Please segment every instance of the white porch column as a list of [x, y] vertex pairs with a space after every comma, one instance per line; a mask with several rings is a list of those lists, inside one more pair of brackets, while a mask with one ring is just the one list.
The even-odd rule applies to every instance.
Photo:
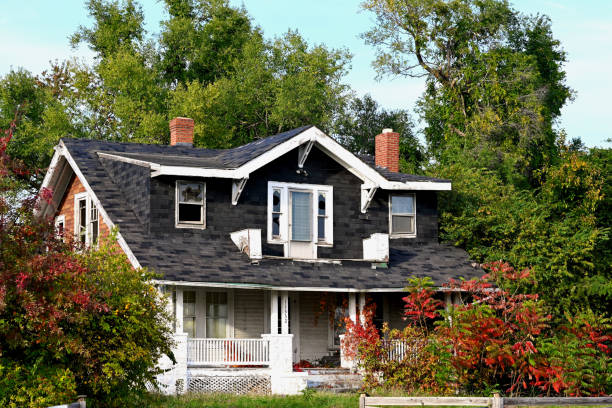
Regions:
[[[446, 311], [449, 312], [452, 310], [453, 305], [452, 296], [452, 292], [448, 291], [444, 293], [446, 294], [445, 295]], [[449, 314], [448, 318], [449, 324], [452, 325], [452, 318]]]
[[272, 290], [270, 293], [270, 334], [278, 334], [278, 291]]
[[356, 299], [356, 295], [353, 291], [349, 293], [348, 302], [348, 309], [350, 319], [354, 322], [357, 322], [357, 310]]
[[365, 323], [365, 317], [364, 313], [366, 302], [366, 294], [362, 292], [363, 293], [359, 293], [359, 316], [360, 322], [363, 326]]
[[289, 334], [289, 300], [287, 291], [281, 291], [281, 334]]
[[183, 334], [183, 288], [180, 286], [176, 286], [176, 300], [175, 309], [176, 329], [176, 333]]

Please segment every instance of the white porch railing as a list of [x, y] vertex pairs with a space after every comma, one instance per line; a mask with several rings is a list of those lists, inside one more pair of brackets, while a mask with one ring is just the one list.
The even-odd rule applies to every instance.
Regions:
[[232, 366], [236, 365], [243, 366], [249, 365], [262, 366], [270, 364], [270, 353], [269, 340], [265, 339], [245, 339], [225, 338], [221, 339], [209, 338], [191, 338], [187, 340], [187, 361], [188, 365], [228, 365]]
[[392, 361], [400, 361], [407, 358], [413, 360], [417, 359], [419, 355], [419, 350], [423, 347], [425, 343], [419, 343], [409, 342], [405, 340], [388, 340], [384, 342], [384, 346], [387, 350], [388, 359]]

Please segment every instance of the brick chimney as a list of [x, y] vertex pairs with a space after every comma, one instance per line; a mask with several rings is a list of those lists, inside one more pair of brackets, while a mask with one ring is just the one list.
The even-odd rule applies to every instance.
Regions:
[[399, 133], [395, 132], [391, 129], [383, 129], [381, 134], [377, 135], [375, 138], [375, 164], [378, 166], [384, 167], [391, 171], [395, 172], [399, 172]]
[[170, 141], [170, 145], [173, 146], [181, 145], [188, 146], [193, 146], [194, 124], [194, 120], [190, 118], [180, 117], [175, 117], [169, 122], [171, 140]]

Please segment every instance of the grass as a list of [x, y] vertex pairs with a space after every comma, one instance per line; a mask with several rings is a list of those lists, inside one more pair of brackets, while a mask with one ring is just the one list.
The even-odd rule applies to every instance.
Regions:
[[[301, 395], [287, 396], [238, 396], [226, 394], [189, 394], [178, 396], [164, 396], [156, 394], [150, 396], [143, 406], [151, 408], [270, 408], [358, 408], [359, 394], [336, 394], [325, 392], [318, 392], [308, 391]], [[555, 408], [555, 406], [542, 408]]]
[[207, 394], [171, 396], [152, 395], [146, 406], [152, 408], [255, 408], [317, 408], [321, 407], [330, 408], [354, 408], [358, 407], [359, 394], [337, 394], [321, 392], [307, 392], [301, 395], [289, 396], [239, 396], [224, 394]]

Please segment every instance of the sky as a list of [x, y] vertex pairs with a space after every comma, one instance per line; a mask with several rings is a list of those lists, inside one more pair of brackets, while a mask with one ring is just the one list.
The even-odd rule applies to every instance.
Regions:
[[[612, 129], [608, 119], [612, 112], [609, 99], [612, 94], [612, 0], [515, 0], [510, 2], [516, 10], [531, 14], [546, 14], [551, 18], [554, 36], [561, 41], [562, 47], [567, 53], [568, 62], [565, 67], [568, 85], [575, 90], [575, 100], [564, 107], [557, 127], [566, 131], [569, 138], [580, 137], [587, 146], [611, 146], [606, 140], [612, 138]], [[413, 110], [417, 100], [424, 90], [424, 78], [383, 78], [377, 81], [375, 71], [371, 66], [375, 53], [373, 48], [364, 44], [359, 35], [374, 26], [373, 16], [360, 10], [359, 0], [229, 0], [233, 6], [244, 6], [256, 24], [262, 28], [267, 38], [278, 37], [290, 29], [297, 30], [312, 44], [324, 44], [330, 48], [347, 48], [353, 55], [351, 69], [344, 81], [359, 95], [370, 94], [385, 108]], [[67, 39], [81, 25], [90, 25], [92, 21], [88, 15], [82, 0], [0, 0], [0, 77], [20, 66], [36, 74], [49, 67], [49, 61], [75, 57], [90, 62], [94, 55], [85, 46], [72, 50]], [[140, 0], [145, 14], [147, 32], [155, 36], [159, 31], [159, 22], [165, 18], [163, 3], [157, 0]]]

